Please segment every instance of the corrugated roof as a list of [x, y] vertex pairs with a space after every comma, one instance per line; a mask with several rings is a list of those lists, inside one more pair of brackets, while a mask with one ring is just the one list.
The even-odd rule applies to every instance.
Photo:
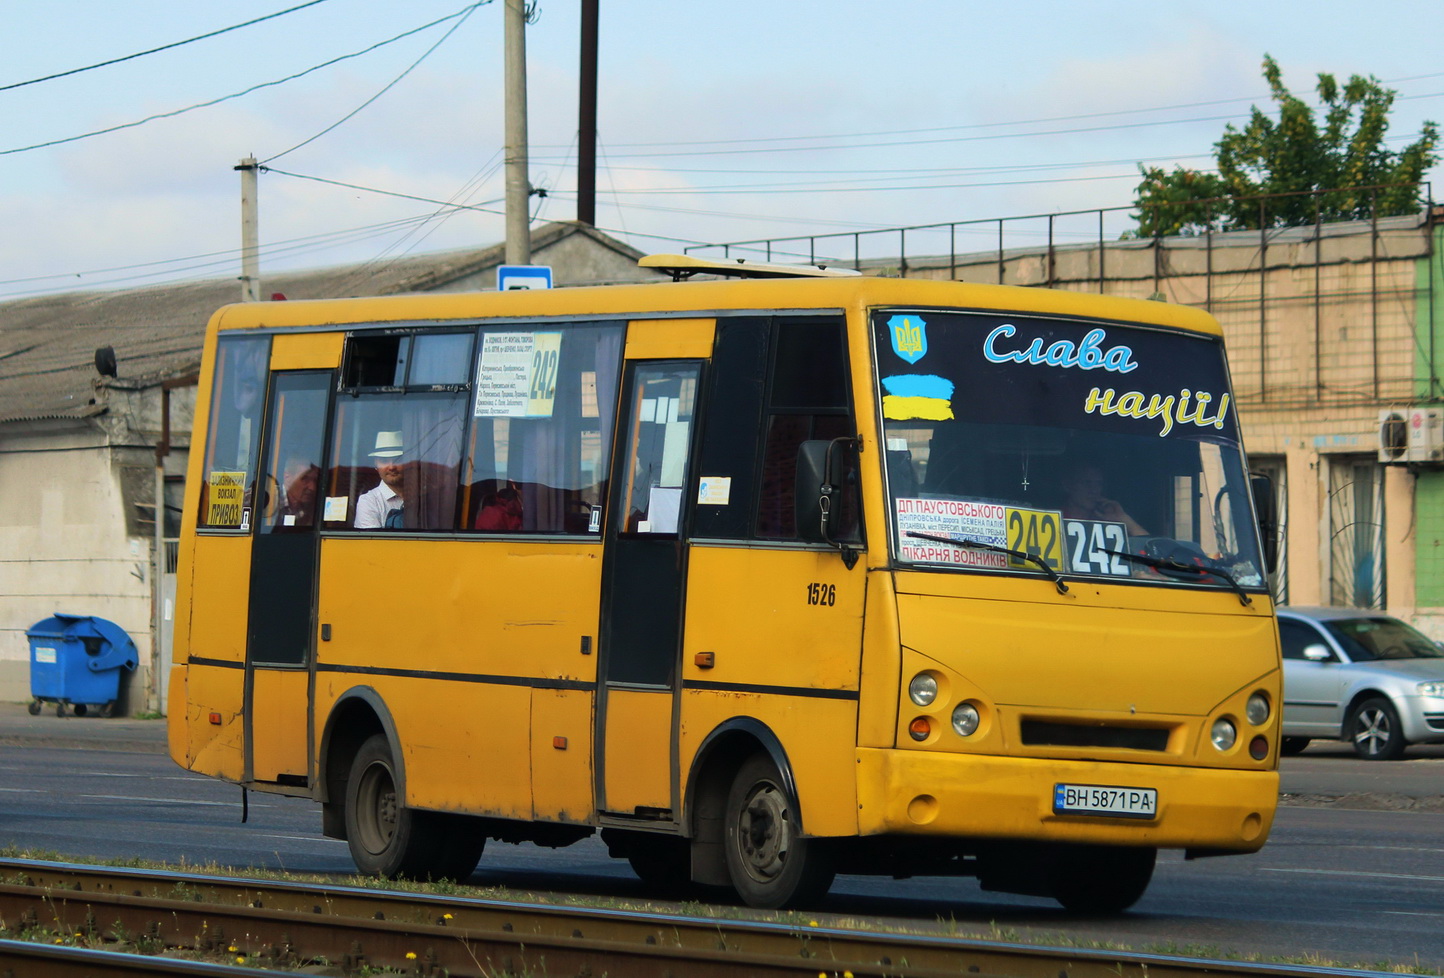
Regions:
[[[120, 378], [152, 377], [158, 380], [191, 372], [198, 367], [206, 322], [218, 307], [239, 300], [239, 280], [230, 278], [108, 292], [84, 292], [0, 302], [0, 423], [51, 418], [81, 418], [95, 412], [95, 350], [106, 345], [114, 348]], [[501, 264], [505, 246], [495, 246], [264, 276], [264, 294], [282, 293], [289, 299], [337, 298], [434, 290]], [[532, 232], [533, 253], [579, 233], [633, 261], [642, 253], [587, 226], [568, 222], [549, 224]], [[558, 285], [582, 283], [568, 282], [558, 269]]]

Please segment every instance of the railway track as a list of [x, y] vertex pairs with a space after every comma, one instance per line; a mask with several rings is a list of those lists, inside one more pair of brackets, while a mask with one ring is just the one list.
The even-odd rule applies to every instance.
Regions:
[[[348, 973], [371, 967], [424, 976], [621, 975], [630, 978], [736, 978], [743, 975], [870, 976], [959, 976], [1028, 978], [1317, 978], [1321, 975], [1376, 976], [1378, 972], [1258, 964], [1066, 948], [1046, 948], [927, 934], [878, 933], [819, 926], [729, 920], [685, 915], [571, 907], [346, 887], [10, 859], [0, 860], [0, 917], [12, 935], [19, 930], [82, 936], [91, 944], [110, 942], [183, 949], [192, 954], [222, 956], [275, 970], [326, 960]], [[144, 974], [119, 970], [47, 970], [11, 964], [13, 941], [0, 941], [0, 975]], [[167, 971], [173, 974], [217, 974], [213, 971]], [[166, 968], [187, 966], [190, 962], [167, 962]]]

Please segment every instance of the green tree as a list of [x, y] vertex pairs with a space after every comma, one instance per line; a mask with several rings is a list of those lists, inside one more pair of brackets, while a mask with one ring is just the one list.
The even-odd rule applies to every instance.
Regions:
[[1254, 106], [1248, 123], [1240, 130], [1230, 123], [1215, 146], [1217, 173], [1140, 166], [1144, 178], [1136, 189], [1137, 237], [1308, 224], [1317, 218], [1326, 221], [1368, 218], [1375, 207], [1380, 216], [1408, 213], [1420, 207], [1420, 184], [1426, 171], [1439, 160], [1437, 124], [1425, 121], [1418, 139], [1397, 153], [1383, 147], [1395, 91], [1383, 87], [1376, 78], [1354, 75], [1341, 87], [1331, 74], [1319, 73], [1317, 87], [1323, 117], [1321, 126], [1313, 110], [1284, 86], [1280, 69], [1272, 57], [1265, 55], [1262, 69], [1278, 113], [1277, 121]]

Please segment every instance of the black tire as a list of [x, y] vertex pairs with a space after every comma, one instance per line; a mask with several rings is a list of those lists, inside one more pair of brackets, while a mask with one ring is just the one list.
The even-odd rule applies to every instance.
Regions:
[[749, 906], [766, 909], [792, 908], [815, 902], [827, 893], [835, 872], [820, 841], [804, 837], [800, 829], [798, 804], [768, 756], [757, 753], [741, 764], [728, 795], [724, 820], [724, 849], [729, 876], [739, 897]]
[[667, 896], [678, 896], [686, 894], [693, 889], [690, 871], [690, 845], [689, 840], [658, 836], [638, 840], [626, 857], [633, 871], [648, 889]]
[[362, 744], [352, 763], [345, 790], [345, 817], [349, 850], [360, 873], [391, 878], [399, 877], [428, 878], [437, 868], [447, 833], [436, 832], [424, 813], [405, 807], [397, 783], [396, 769], [389, 742], [383, 734], [375, 734]]
[[80, 703], [82, 704], [75, 704], [74, 709], [74, 715], [77, 717], [84, 717], [89, 713], [87, 704]]
[[1382, 697], [1374, 697], [1361, 702], [1350, 715], [1346, 728], [1347, 737], [1357, 755], [1365, 760], [1394, 760], [1401, 756], [1406, 745], [1397, 712], [1390, 701]]
[[1280, 745], [1280, 753], [1284, 756], [1294, 756], [1300, 754], [1311, 742], [1311, 738], [1286, 736], [1282, 738]]
[[475, 871], [484, 849], [486, 838], [480, 821], [466, 816], [424, 812], [413, 812], [413, 818], [420, 818], [437, 832], [441, 839], [428, 874], [432, 880], [448, 879], [461, 883], [466, 882]]
[[1141, 898], [1150, 883], [1156, 860], [1156, 849], [1106, 846], [1061, 845], [1049, 861], [1048, 872], [1049, 888], [1054, 898], [1066, 909], [1075, 913], [1095, 915], [1117, 914], [1129, 908]]
[[35, 716], [40, 714], [42, 710], [42, 703], [38, 700], [32, 700], [28, 706], [28, 711], [30, 715]]

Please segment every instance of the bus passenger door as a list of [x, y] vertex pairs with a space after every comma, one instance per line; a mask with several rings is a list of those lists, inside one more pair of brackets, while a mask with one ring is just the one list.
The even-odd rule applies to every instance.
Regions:
[[305, 786], [308, 773], [310, 680], [318, 541], [320, 490], [328, 395], [334, 377], [330, 370], [273, 372], [266, 419], [261, 486], [255, 510], [245, 668], [245, 779]]
[[688, 501], [685, 497], [701, 363], [696, 361], [630, 363], [624, 381], [625, 441], [615, 460], [604, 555], [597, 769], [598, 808], [603, 814], [665, 821], [675, 817], [676, 765], [672, 747], [687, 554], [683, 531]]

